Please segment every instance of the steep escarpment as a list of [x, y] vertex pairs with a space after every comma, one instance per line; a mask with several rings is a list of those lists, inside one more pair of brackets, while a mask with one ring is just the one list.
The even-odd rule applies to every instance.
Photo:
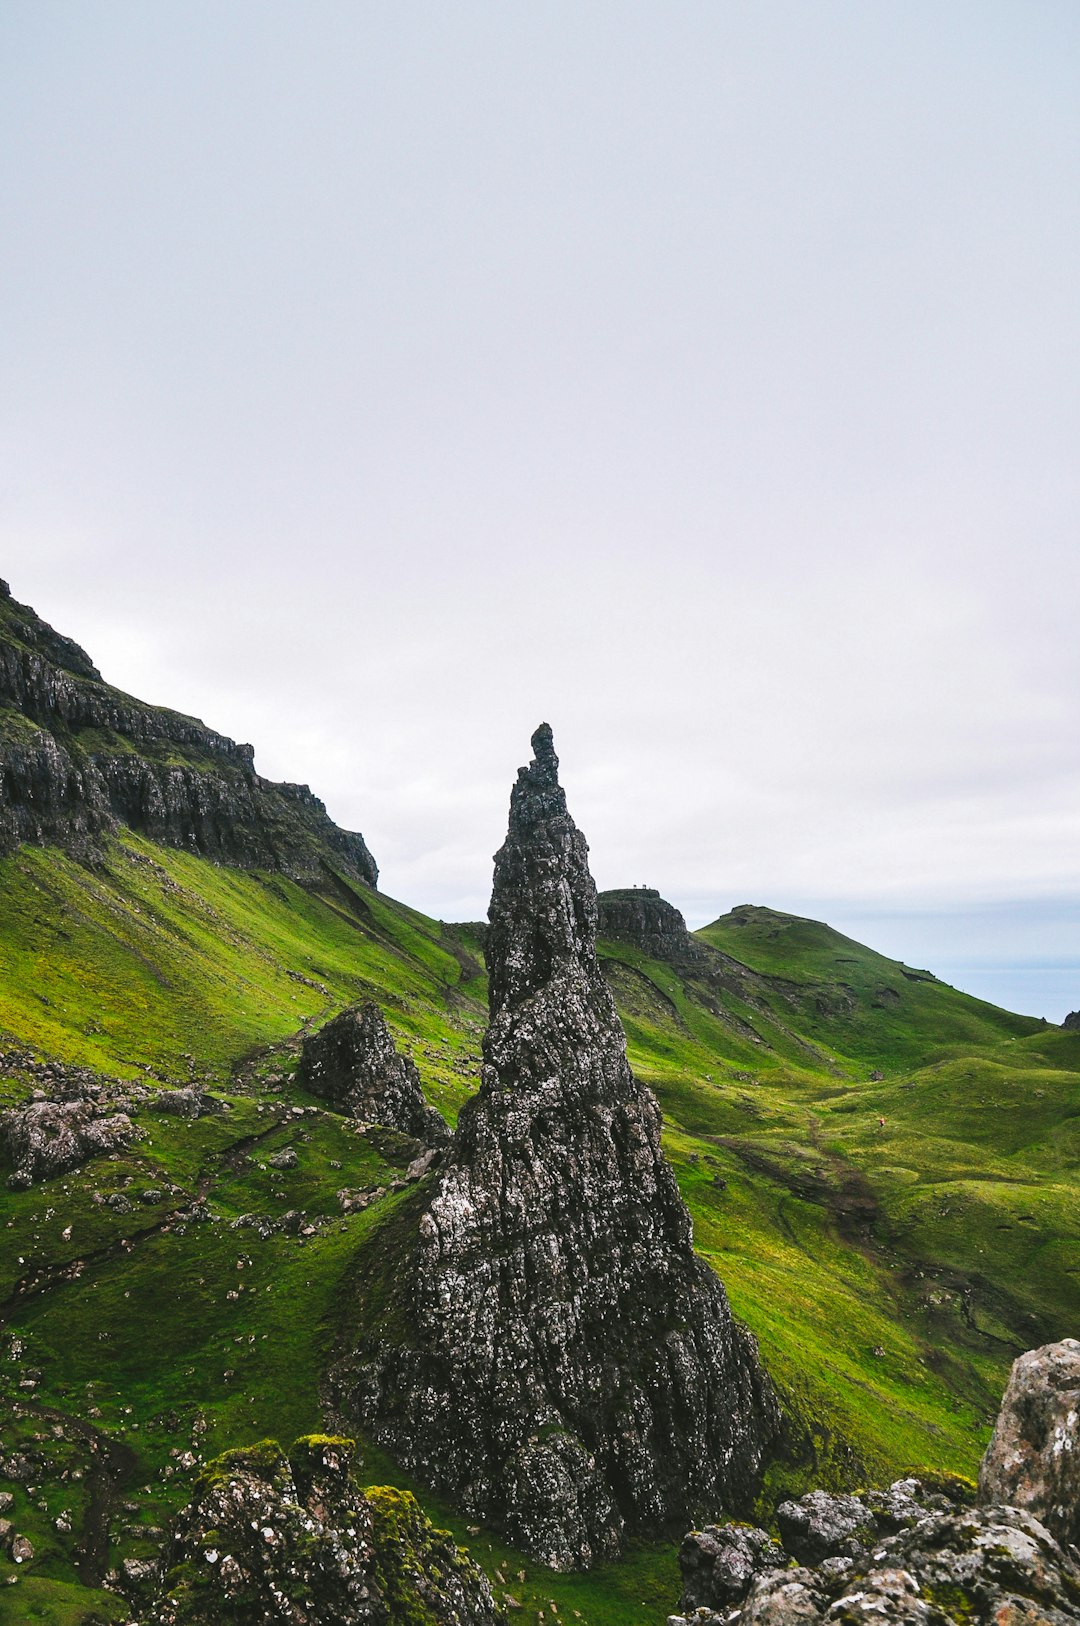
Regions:
[[660, 1115], [653, 1096], [630, 1073], [622, 1031], [596, 956], [597, 903], [584, 840], [568, 813], [547, 725], [533, 736], [534, 761], [521, 771], [512, 795], [508, 839], [497, 856], [486, 949], [491, 1008], [479, 1094], [465, 1106], [447, 1160], [419, 1217], [411, 1263], [391, 1290], [398, 1298], [380, 1336], [367, 1336], [339, 1376], [342, 1401], [405, 1463], [553, 1568], [584, 1567], [617, 1551], [626, 1532], [670, 1528], [688, 1515], [746, 1505], [778, 1425], [777, 1407], [750, 1336], [733, 1320], [721, 1281], [694, 1255], [689, 1217], [660, 1146]]
[[629, 943], [651, 958], [679, 965], [691, 965], [707, 962], [709, 953], [688, 932], [682, 913], [652, 888], [632, 887], [598, 893], [598, 933], [600, 937]]
[[364, 884], [376, 885], [378, 870], [361, 836], [336, 827], [308, 786], [268, 782], [255, 772], [253, 748], [222, 736], [191, 717], [143, 704], [108, 686], [85, 652], [12, 598], [6, 583], [0, 582], [0, 855], [25, 842], [60, 845], [82, 857], [95, 857], [102, 838], [123, 824], [155, 840], [241, 867], [275, 869], [302, 881], [318, 878], [327, 862]]

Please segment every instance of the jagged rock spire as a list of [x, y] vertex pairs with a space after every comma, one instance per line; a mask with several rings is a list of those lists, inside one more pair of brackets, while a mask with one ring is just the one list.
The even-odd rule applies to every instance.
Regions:
[[491, 1000], [481, 1088], [466, 1107], [420, 1226], [404, 1338], [376, 1340], [352, 1369], [353, 1404], [381, 1441], [417, 1471], [554, 1568], [583, 1567], [618, 1550], [625, 1531], [679, 1527], [706, 1512], [745, 1504], [778, 1425], [776, 1405], [749, 1334], [733, 1321], [721, 1282], [692, 1252], [690, 1219], [660, 1145], [660, 1115], [653, 1097], [630, 1073], [622, 1030], [595, 953], [597, 907], [586, 842], [566, 810], [550, 728], [542, 724], [512, 793], [508, 837], [496, 858], [487, 953]]

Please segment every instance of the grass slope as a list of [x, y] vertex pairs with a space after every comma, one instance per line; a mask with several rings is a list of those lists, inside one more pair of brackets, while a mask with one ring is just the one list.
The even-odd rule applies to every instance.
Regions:
[[[294, 1087], [296, 1032], [358, 997], [375, 996], [418, 1065], [429, 1097], [451, 1117], [475, 1084], [485, 988], [476, 930], [444, 927], [380, 896], [331, 879], [319, 894], [126, 838], [94, 872], [53, 853], [24, 849], [0, 865], [0, 1028], [8, 1041], [128, 1079], [207, 1080], [229, 1109], [193, 1123], [140, 1107], [141, 1138], [129, 1150], [26, 1192], [4, 1194], [0, 1281], [7, 1344], [0, 1344], [4, 1459], [28, 1452], [31, 1475], [4, 1481], [36, 1557], [20, 1571], [0, 1559], [0, 1619], [71, 1623], [125, 1618], [109, 1596], [77, 1585], [77, 1546], [88, 1508], [109, 1514], [110, 1563], [148, 1556], [191, 1481], [188, 1460], [268, 1436], [285, 1442], [323, 1426], [318, 1388], [348, 1301], [350, 1320], [381, 1314], [395, 1237], [421, 1194], [401, 1183], [411, 1146], [388, 1132], [361, 1135]], [[659, 1093], [668, 1148], [693, 1215], [698, 1246], [723, 1276], [737, 1313], [754, 1329], [798, 1430], [789, 1459], [773, 1468], [763, 1511], [785, 1490], [880, 1480], [914, 1468], [973, 1474], [1011, 1356], [1029, 1344], [1077, 1330], [1080, 1216], [1075, 1177], [1080, 1117], [1080, 1038], [990, 1008], [818, 926], [763, 910], [737, 910], [698, 935], [714, 952], [677, 970], [617, 943], [601, 945], [636, 1069]], [[411, 1486], [523, 1608], [514, 1618], [618, 1626], [664, 1618], [678, 1595], [674, 1551], [645, 1548], [590, 1576], [552, 1577]], [[92, 1446], [121, 1452], [128, 1479], [117, 1504], [102, 1511]], [[0, 1082], [4, 1101], [24, 1100], [36, 1079], [16, 1066]], [[368, 1448], [370, 1478], [409, 1486], [394, 1464]], [[343, 1212], [340, 1189], [371, 1193], [363, 1211]], [[269, 1161], [288, 1145], [298, 1157], [293, 1169]], [[349, 1298], [358, 1279], [376, 1284], [362, 1303]]]

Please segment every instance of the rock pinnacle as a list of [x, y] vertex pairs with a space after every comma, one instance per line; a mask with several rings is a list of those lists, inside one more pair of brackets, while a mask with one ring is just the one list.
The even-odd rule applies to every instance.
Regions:
[[487, 946], [490, 1004], [480, 1091], [466, 1106], [419, 1225], [407, 1303], [408, 1335], [397, 1344], [386, 1336], [359, 1348], [350, 1375], [353, 1410], [402, 1461], [553, 1568], [585, 1567], [616, 1552], [627, 1533], [679, 1528], [703, 1514], [747, 1504], [779, 1422], [776, 1403], [749, 1334], [733, 1319], [720, 1279], [693, 1253], [690, 1219], [660, 1144], [660, 1114], [653, 1096], [630, 1072], [623, 1033], [596, 954], [597, 899], [585, 840], [568, 813], [550, 728], [543, 724], [532, 738], [534, 757], [513, 786], [507, 838], [496, 857]]

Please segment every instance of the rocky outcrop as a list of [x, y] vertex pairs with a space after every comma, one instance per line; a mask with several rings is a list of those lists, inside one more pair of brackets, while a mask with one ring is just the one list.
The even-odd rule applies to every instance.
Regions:
[[661, 897], [659, 892], [644, 886], [606, 891], [598, 894], [598, 936], [628, 943], [650, 957], [677, 965], [692, 965], [707, 962], [709, 952], [690, 935], [680, 911]]
[[1075, 1031], [1080, 1029], [1080, 1011], [1069, 1012], [1061, 1024], [1064, 1029]]
[[353, 1478], [354, 1443], [346, 1439], [312, 1435], [297, 1441], [288, 1456], [272, 1441], [216, 1459], [201, 1473], [193, 1500], [179, 1518], [161, 1596], [150, 1610], [150, 1626], [262, 1626], [269, 1621], [297, 1626], [497, 1626], [502, 1619], [483, 1574], [446, 1532], [433, 1529], [410, 1494], [386, 1487], [361, 1491]]
[[8, 1110], [0, 1116], [0, 1128], [15, 1166], [7, 1182], [12, 1189], [22, 1189], [80, 1166], [91, 1158], [124, 1147], [138, 1133], [125, 1113], [109, 1113], [109, 1109], [87, 1100], [60, 1102], [44, 1100]]
[[[669, 1626], [811, 1626], [817, 1623], [894, 1623], [898, 1626], [1065, 1626], [1080, 1619], [1080, 1567], [1044, 1526], [1025, 1512], [1007, 1505], [973, 1509], [908, 1479], [883, 1492], [837, 1497], [818, 1491], [789, 1505], [788, 1532], [811, 1547], [786, 1558], [764, 1532], [730, 1526], [689, 1534], [680, 1553], [684, 1584], [681, 1614], [669, 1617]], [[851, 1504], [860, 1504], [861, 1525]]]
[[724, 1526], [708, 1525], [699, 1531], [692, 1531], [684, 1538], [679, 1556], [683, 1585], [681, 1608], [689, 1613], [702, 1608], [710, 1613], [727, 1611], [743, 1600], [756, 1578], [774, 1570], [788, 1568], [792, 1561], [780, 1544], [763, 1530], [742, 1524], [729, 1524]]
[[597, 901], [584, 839], [568, 813], [547, 725], [533, 736], [534, 759], [513, 787], [507, 840], [497, 856], [486, 948], [491, 1002], [480, 1091], [466, 1106], [426, 1210], [421, 1212], [411, 1265], [397, 1273], [383, 1331], [368, 1335], [339, 1375], [342, 1400], [404, 1464], [553, 1568], [584, 1567], [616, 1552], [626, 1532], [668, 1530], [704, 1511], [746, 1506], [779, 1425], [777, 1406], [750, 1335], [733, 1320], [721, 1281], [693, 1254], [690, 1219], [660, 1145], [660, 1115], [653, 1096], [630, 1073], [621, 1026], [596, 956]]
[[297, 1078], [300, 1085], [360, 1121], [388, 1126], [434, 1147], [448, 1140], [450, 1131], [440, 1113], [425, 1102], [418, 1070], [412, 1061], [398, 1051], [380, 1010], [372, 1002], [346, 1010], [304, 1039]]
[[107, 686], [84, 651], [7, 596], [0, 594], [0, 855], [25, 842], [59, 844], [85, 859], [99, 856], [101, 839], [123, 824], [155, 840], [240, 867], [274, 869], [304, 882], [321, 878], [327, 865], [366, 885], [377, 885], [378, 870], [361, 836], [338, 829], [307, 785], [274, 784], [255, 773], [253, 748], [216, 733], [194, 718], [144, 704]]
[[979, 1479], [979, 1500], [991, 1503], [1007, 1503], [1023, 1509], [1041, 1521], [1060, 1541], [1080, 1546], [1080, 1340], [1067, 1339], [1027, 1352], [1014, 1362], [992, 1438], [983, 1459]]

